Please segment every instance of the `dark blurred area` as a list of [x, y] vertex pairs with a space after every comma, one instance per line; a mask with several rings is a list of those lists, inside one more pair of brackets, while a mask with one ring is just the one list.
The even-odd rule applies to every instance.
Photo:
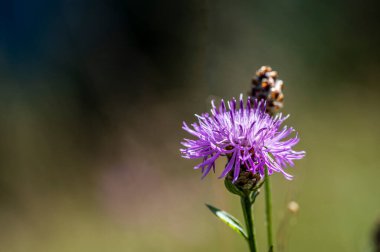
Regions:
[[[290, 182], [279, 176], [274, 179], [275, 220], [281, 223], [288, 200], [297, 200], [302, 208], [296, 224], [289, 229], [286, 251], [371, 251], [373, 227], [380, 216], [380, 203], [376, 196], [380, 189], [378, 182], [380, 171], [377, 159], [380, 141], [378, 107], [380, 68], [380, 19], [378, 13], [380, 3], [376, 1], [250, 1], [115, 1], [85, 0], [37, 1], [0, 1], [0, 251], [234, 251], [247, 249], [244, 243], [208, 213], [202, 203], [210, 202], [239, 216], [238, 201], [224, 190], [222, 181], [212, 176], [200, 181], [200, 175], [192, 169], [194, 162], [180, 159], [179, 143], [186, 135], [181, 129], [182, 120], [194, 121], [193, 114], [208, 110], [211, 97], [227, 99], [249, 91], [251, 78], [261, 65], [271, 65], [285, 82], [285, 112], [292, 115], [288, 122], [299, 131], [302, 139], [299, 148], [307, 151], [307, 158], [297, 163], [291, 171], [296, 180]], [[256, 212], [258, 236], [263, 247], [265, 240], [263, 206], [259, 201]]]

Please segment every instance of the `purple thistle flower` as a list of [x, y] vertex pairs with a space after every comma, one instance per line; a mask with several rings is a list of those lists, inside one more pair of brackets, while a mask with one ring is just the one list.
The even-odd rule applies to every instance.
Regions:
[[229, 172], [233, 173], [234, 182], [238, 178], [241, 169], [257, 173], [262, 177], [265, 175], [265, 165], [268, 169], [268, 173], [281, 172], [288, 180], [293, 177], [284, 171], [287, 165], [294, 166], [293, 160], [304, 158], [305, 151], [295, 151], [291, 148], [296, 145], [299, 141], [297, 134], [293, 137], [289, 137], [294, 130], [293, 128], [285, 126], [281, 128], [281, 125], [289, 116], [283, 117], [282, 114], [272, 117], [265, 112], [267, 104], [263, 101], [252, 100], [249, 96], [245, 106], [242, 93], [239, 102], [239, 109], [235, 97], [231, 101], [227, 101], [228, 109], [226, 108], [226, 104], [222, 99], [220, 106], [216, 107], [213, 100], [211, 112], [212, 116], [206, 113], [201, 115], [195, 115], [198, 119], [198, 123], [193, 123], [190, 128], [184, 121], [182, 128], [196, 138], [195, 140], [185, 139], [181, 144], [186, 148], [180, 149], [183, 158], [194, 159], [202, 158], [203, 162], [194, 167], [194, 169], [202, 169], [203, 174], [202, 178], [206, 176], [212, 168], [215, 173], [215, 162], [218, 157], [225, 156], [228, 158], [228, 162], [220, 176], [221, 179], [226, 176]]

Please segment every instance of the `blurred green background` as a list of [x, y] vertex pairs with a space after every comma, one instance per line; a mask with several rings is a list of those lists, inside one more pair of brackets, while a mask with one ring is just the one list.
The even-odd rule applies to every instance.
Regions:
[[[283, 251], [372, 251], [372, 235], [380, 216], [379, 118], [380, 36], [379, 2], [367, 0], [359, 1], [282, 1], [171, 1], [167, 0], [127, 1], [73, 0], [45, 1], [11, 0], [0, 3], [0, 251], [15, 252], [52, 251], [56, 252], [79, 251], [247, 251], [248, 247], [241, 238], [213, 216], [203, 204], [209, 203], [224, 209], [241, 218], [239, 199], [225, 191], [222, 180], [212, 175], [201, 181], [201, 174], [191, 169], [196, 162], [180, 158], [179, 143], [186, 135], [181, 128], [182, 121], [193, 122], [193, 114], [209, 110], [211, 98], [229, 98], [250, 91], [250, 79], [261, 65], [271, 65], [285, 82], [285, 112], [292, 115], [287, 122], [299, 131], [302, 140], [296, 149], [307, 151], [307, 156], [289, 172], [296, 178], [289, 182], [279, 175], [273, 176], [273, 198], [276, 235]], [[262, 196], [254, 207], [260, 251], [265, 251], [264, 207]], [[290, 216], [286, 206], [293, 199], [301, 205], [298, 214]], [[225, 165], [221, 159], [217, 172]]]

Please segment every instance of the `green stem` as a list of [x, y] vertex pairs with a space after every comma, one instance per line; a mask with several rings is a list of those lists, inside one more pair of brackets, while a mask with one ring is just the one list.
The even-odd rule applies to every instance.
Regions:
[[274, 250], [273, 241], [272, 222], [272, 212], [271, 193], [271, 189], [270, 180], [268, 172], [268, 168], [266, 166], [265, 171], [265, 196], [266, 216], [267, 236], [268, 242], [269, 252], [273, 252]]
[[243, 195], [245, 196], [241, 196], [241, 203], [244, 215], [245, 222], [248, 235], [248, 239], [247, 240], [250, 250], [250, 252], [257, 252], [256, 248], [255, 233], [254, 227], [253, 216], [251, 206], [252, 206], [249, 195]]

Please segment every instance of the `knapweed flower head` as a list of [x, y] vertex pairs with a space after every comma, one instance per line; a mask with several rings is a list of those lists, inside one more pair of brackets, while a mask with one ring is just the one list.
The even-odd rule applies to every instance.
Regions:
[[277, 172], [281, 173], [289, 180], [292, 176], [283, 170], [288, 166], [294, 166], [293, 160], [304, 158], [305, 151], [296, 151], [292, 149], [299, 141], [298, 135], [290, 137], [294, 129], [286, 126], [282, 127], [280, 126], [289, 116], [283, 117], [281, 113], [272, 118], [266, 111], [266, 103], [263, 101], [253, 100], [249, 97], [245, 103], [241, 94], [239, 102], [234, 98], [226, 103], [222, 99], [218, 108], [212, 100], [211, 115], [207, 113], [200, 115], [196, 115], [198, 122], [191, 124], [191, 127], [184, 122], [183, 129], [195, 137], [195, 139], [186, 139], [181, 143], [185, 148], [180, 150], [184, 158], [193, 159], [202, 159], [201, 163], [194, 167], [196, 169], [201, 169], [203, 173], [203, 177], [207, 175], [212, 168], [215, 172], [215, 162], [219, 157], [226, 156], [228, 162], [219, 178], [225, 177], [228, 173], [233, 174], [233, 181], [238, 180], [240, 170], [249, 171], [262, 177], [265, 175], [265, 167], [267, 167], [269, 175]]

